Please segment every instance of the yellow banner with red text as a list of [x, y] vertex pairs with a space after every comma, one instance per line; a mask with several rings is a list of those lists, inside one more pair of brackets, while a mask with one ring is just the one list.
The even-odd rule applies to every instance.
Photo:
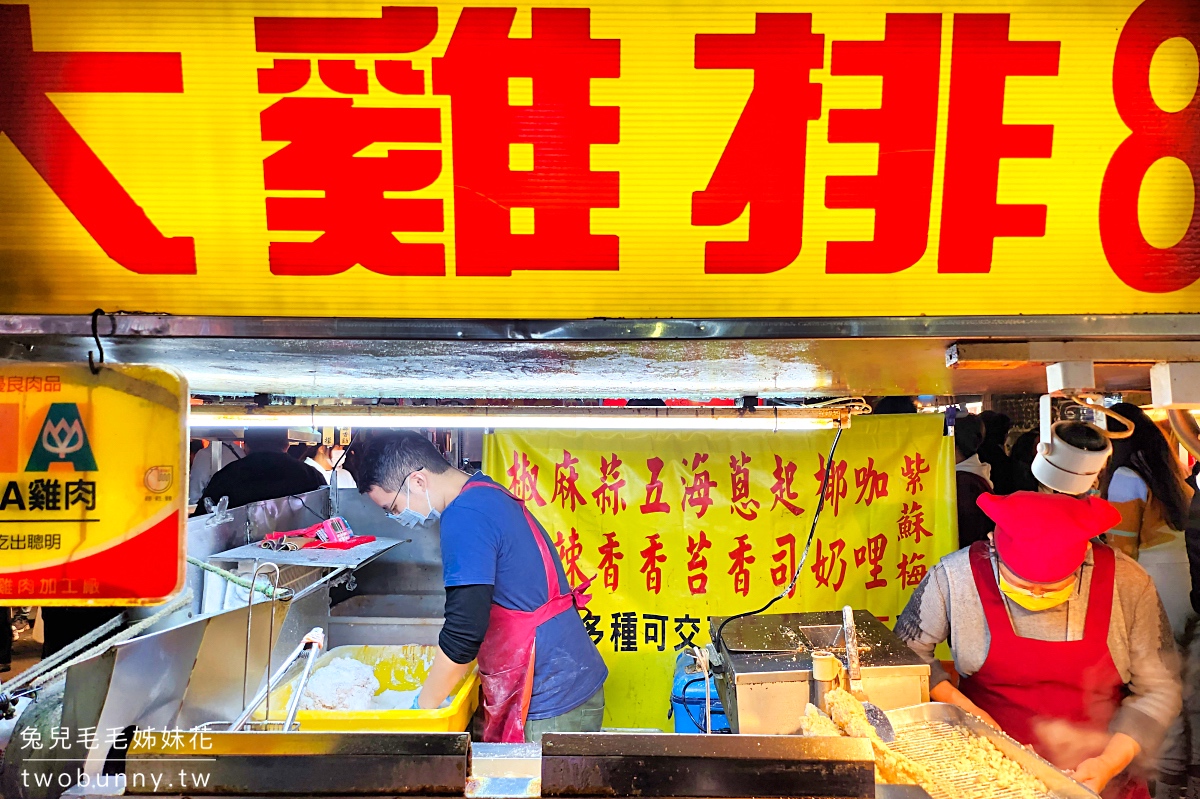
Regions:
[[300, 316], [328, 314], [412, 318], [636, 318], [1144, 313], [1200, 311], [1199, 96], [1196, 66], [1200, 27], [1193, 0], [890, 0], [733, 3], [549, 0], [537, 4], [299, 0], [29, 0], [0, 8], [0, 181], [0, 313], [84, 314], [98, 306], [180, 314]]
[[[557, 546], [571, 585], [595, 577], [584, 623], [608, 664], [606, 727], [666, 727], [674, 663], [681, 649], [709, 642], [708, 617], [754, 610], [787, 587], [802, 555], [816, 505], [833, 431], [762, 433], [669, 433], [499, 431], [486, 437], [485, 471], [524, 500]], [[944, 436], [942, 415], [919, 415], [857, 418], [838, 444], [821, 519], [796, 590], [773, 607], [772, 612], [836, 610], [849, 603], [892, 623], [927, 570], [957, 545], [953, 440]]]

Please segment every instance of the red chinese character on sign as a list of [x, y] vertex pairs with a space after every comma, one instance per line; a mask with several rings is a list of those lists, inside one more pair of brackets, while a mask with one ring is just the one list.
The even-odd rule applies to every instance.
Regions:
[[510, 478], [509, 490], [518, 498], [525, 501], [532, 499], [538, 506], [545, 506], [546, 502], [538, 490], [537, 482], [539, 469], [537, 465], [532, 464], [527, 454], [514, 451], [512, 464], [506, 472]]
[[[794, 535], [789, 533], [775, 539], [776, 544], [783, 548], [772, 555], [772, 559], [777, 565], [772, 567], [770, 571], [773, 583], [777, 587], [781, 587], [787, 584], [795, 573], [796, 569], [795, 547], [796, 543]], [[789, 598], [794, 597], [796, 589], [794, 585], [788, 595]]]
[[[829, 546], [827, 555], [823, 553], [822, 541], [818, 537], [817, 542], [816, 560], [810, 568], [818, 585], [830, 587], [836, 592], [840, 589], [844, 581], [848, 564], [842, 556], [845, 548], [845, 542], [841, 539], [834, 540]], [[834, 572], [840, 568], [837, 578], [831, 582]]]
[[598, 548], [601, 558], [598, 566], [604, 575], [604, 586], [614, 592], [618, 589], [620, 569], [618, 561], [624, 558], [624, 554], [619, 551], [620, 545], [616, 538], [616, 532], [609, 532], [604, 534], [606, 542]]
[[688, 584], [690, 593], [694, 595], [706, 594], [707, 576], [706, 571], [708, 563], [703, 551], [712, 547], [711, 543], [708, 539], [705, 532], [701, 530], [697, 538], [688, 537], [687, 550], [689, 554], [688, 571], [689, 569]]
[[0, 5], [0, 129], [110, 258], [128, 270], [141, 274], [195, 274], [196, 266], [193, 238], [164, 236], [101, 161], [50, 98], [49, 93], [181, 93], [183, 89], [181, 53], [151, 52], [57, 52], [33, 50], [29, 5]]
[[646, 575], [646, 589], [658, 595], [661, 589], [662, 571], [659, 565], [667, 560], [667, 556], [659, 554], [664, 547], [659, 540], [660, 536], [658, 533], [647, 536], [648, 544], [647, 548], [639, 552], [643, 559], [641, 572]]
[[756, 559], [753, 555], [747, 554], [754, 548], [748, 541], [748, 535], [743, 535], [735, 538], [736, 544], [734, 549], [728, 554], [733, 563], [728, 572], [734, 579], [734, 592], [747, 597], [750, 587], [750, 573], [746, 566], [754, 563]]
[[902, 476], [907, 479], [906, 490], [914, 496], [923, 489], [922, 476], [930, 472], [930, 468], [923, 456], [918, 452], [913, 456], [904, 455], [904, 465], [901, 471]]
[[655, 457], [647, 459], [647, 465], [650, 471], [650, 479], [646, 487], [646, 501], [639, 507], [642, 514], [654, 513], [669, 513], [670, 505], [662, 500], [664, 485], [660, 477], [661, 472], [664, 467], [664, 463], [661, 458]]
[[[413, 192], [429, 187], [442, 171], [441, 149], [388, 149], [386, 155], [375, 157], [357, 155], [366, 147], [379, 142], [438, 143], [442, 140], [439, 108], [362, 107], [352, 98], [286, 97], [261, 112], [262, 140], [290, 142], [264, 161], [264, 181], [267, 191], [310, 190], [324, 193], [319, 197], [267, 197], [267, 229], [281, 231], [321, 231], [315, 241], [272, 241], [269, 249], [271, 272], [288, 275], [334, 275], [358, 265], [385, 276], [442, 275], [446, 272], [443, 243], [399, 241], [394, 233], [439, 232], [445, 228], [440, 198], [385, 197], [385, 193]], [[254, 19], [257, 52], [297, 53], [413, 53], [430, 44], [438, 31], [436, 7], [383, 7], [381, 18], [321, 18], [261, 17]], [[276, 59], [273, 67], [259, 70], [259, 92], [285, 95], [300, 90], [310, 79], [310, 59]], [[357, 68], [353, 59], [318, 59], [318, 76], [327, 87], [340, 94], [367, 95], [371, 87], [367, 70]], [[376, 77], [381, 88], [400, 95], [424, 94], [424, 75], [407, 60], [375, 60]]]
[[1058, 76], [1060, 41], [1012, 41], [1009, 37], [1010, 14], [956, 14], [954, 18], [953, 41], [938, 270], [944, 273], [984, 273], [990, 271], [995, 237], [1044, 237], [1046, 230], [1047, 205], [997, 204], [1001, 158], [1050, 158], [1052, 151], [1053, 125], [1005, 125], [1005, 89], [1008, 76]]
[[747, 466], [752, 459], [742, 451], [740, 458], [736, 456], [730, 456], [731, 480], [731, 513], [736, 512], [745, 520], [754, 520], [757, 516], [757, 510], [761, 504], [750, 497], [751, 480], [749, 470]]
[[916, 587], [924, 579], [927, 573], [927, 567], [917, 562], [925, 559], [925, 555], [917, 553], [909, 554], [905, 553], [898, 565], [898, 575], [902, 588]]
[[578, 489], [576, 484], [579, 478], [575, 465], [579, 462], [578, 458], [574, 458], [568, 451], [564, 450], [563, 462], [555, 464], [554, 489], [551, 502], [559, 499], [564, 510], [569, 499], [571, 512], [575, 511], [577, 505], [587, 505], [586, 500]]
[[610, 505], [614, 515], [626, 508], [626, 502], [620, 495], [620, 489], [625, 486], [626, 481], [622, 479], [618, 470], [622, 463], [614, 453], [610, 459], [601, 458], [601, 485], [591, 494], [596, 499], [600, 514], [604, 514]]
[[578, 563], [584, 549], [579, 542], [579, 537], [575, 528], [571, 528], [569, 538], [564, 539], [562, 531], [556, 531], [556, 537], [555, 544], [558, 549], [568, 581], [573, 588], [587, 580]]
[[769, 273], [783, 268], [794, 262], [802, 247], [807, 123], [821, 115], [821, 86], [810, 82], [810, 70], [823, 66], [824, 36], [811, 33], [812, 14], [757, 13], [754, 34], [696, 34], [695, 65], [697, 69], [754, 69], [754, 83], [750, 96], [705, 190], [692, 194], [692, 225], [718, 226], [731, 224], [749, 210], [749, 236], [747, 241], [708, 241], [705, 252], [706, 273]]
[[[589, 105], [593, 78], [620, 78], [620, 41], [590, 38], [590, 9], [532, 9], [532, 38], [509, 38], [516, 8], [463, 8], [444, 57], [433, 59], [433, 92], [451, 96], [457, 270], [458, 275], [508, 275], [519, 269], [618, 270], [618, 236], [590, 234], [590, 209], [619, 207], [618, 173], [590, 170], [591, 145], [619, 143], [619, 108]], [[510, 105], [509, 78], [532, 78], [532, 105]], [[511, 144], [533, 147], [532, 169], [510, 169]], [[526, 232], [517, 231], [515, 210], [532, 210], [533, 224]]]
[[882, 560], [887, 547], [887, 537], [884, 533], [868, 539], [866, 546], [854, 549], [855, 565], [860, 567], [869, 562], [871, 567], [870, 572], [872, 579], [864, 585], [868, 589], [886, 587], [887, 581], [879, 576], [883, 572]]
[[1115, 150], [1105, 170], [1099, 201], [1099, 234], [1108, 263], [1118, 277], [1129, 286], [1143, 292], [1172, 292], [1185, 289], [1200, 278], [1200, 203], [1191, 203], [1192, 215], [1185, 231], [1171, 246], [1147, 241], [1139, 220], [1139, 201], [1146, 172], [1165, 157], [1177, 159], [1190, 168], [1194, 188], [1200, 168], [1200, 105], [1194, 93], [1186, 106], [1165, 108], [1157, 103], [1151, 75], [1162, 43], [1179, 37], [1190, 42], [1193, 49], [1200, 50], [1200, 18], [1196, 13], [1195, 0], [1147, 0], [1139, 4], [1124, 24], [1116, 47], [1112, 71], [1112, 94], [1117, 112], [1130, 133]]
[[818, 484], [816, 494], [821, 495], [821, 485], [825, 485], [825, 502], [832, 503], [833, 512], [835, 517], [838, 515], [840, 507], [840, 499], [845, 498], [848, 492], [848, 483], [846, 476], [848, 466], [846, 460], [836, 461], [830, 469], [829, 482], [825, 484], [826, 463], [823, 455], [818, 454], [819, 462], [819, 467], [814, 476]]
[[868, 241], [830, 241], [827, 246], [826, 271], [830, 273], [897, 273], [918, 262], [926, 251], [930, 216], [938, 109], [941, 44], [941, 14], [886, 14], [886, 33], [883, 41], [837, 41], [832, 44], [831, 75], [882, 76], [882, 99], [878, 108], [833, 109], [829, 113], [829, 142], [834, 143], [869, 143], [878, 144], [878, 167], [875, 175], [829, 176], [826, 182], [826, 207], [831, 208], [861, 208], [874, 210], [874, 238]]
[[932, 534], [923, 526], [924, 518], [923, 508], [915, 500], [911, 503], [907, 503], [902, 506], [902, 514], [898, 523], [898, 542], [914, 537], [914, 544], [919, 544], [923, 536], [932, 538]]
[[788, 511], [797, 516], [803, 513], [805, 510], [792, 502], [800, 496], [791, 488], [797, 468], [796, 463], [789, 461], [785, 464], [781, 456], [775, 455], [775, 467], [773, 471], [775, 482], [771, 489], [774, 499], [771, 509], [772, 511], [778, 505], [783, 505]]
[[864, 500], [869, 507], [876, 498], [888, 497], [888, 476], [886, 472], [880, 472], [875, 469], [873, 458], [869, 457], [867, 466], [855, 470], [856, 487], [860, 490], [855, 504], [861, 504]]
[[[709, 454], [695, 453], [690, 466], [693, 476], [693, 483], [689, 486], [686, 478], [680, 478], [684, 488], [684, 494], [680, 509], [685, 511], [689, 505], [693, 508], [699, 508], [696, 514], [697, 518], [702, 518], [710, 505], [714, 504], [710, 495], [711, 489], [717, 485], [711, 478], [707, 470], [697, 471], [698, 467], [707, 461]], [[688, 467], [688, 461], [684, 458], [683, 465]]]

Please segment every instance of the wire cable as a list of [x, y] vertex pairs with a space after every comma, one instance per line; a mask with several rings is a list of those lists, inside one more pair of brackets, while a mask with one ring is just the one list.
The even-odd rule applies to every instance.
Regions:
[[793, 590], [798, 582], [811, 547], [824, 504], [834, 462], [834, 458], [844, 427], [839, 423], [827, 458], [817, 505], [807, 539], [800, 560], [789, 584], [777, 595], [759, 609], [737, 614], [726, 618], [718, 628], [716, 636], [716, 642], [718, 653], [724, 645], [723, 634], [726, 627], [732, 621], [764, 613]]

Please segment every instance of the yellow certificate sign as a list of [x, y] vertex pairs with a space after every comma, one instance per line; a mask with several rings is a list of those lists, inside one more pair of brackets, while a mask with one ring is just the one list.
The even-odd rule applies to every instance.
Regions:
[[0, 365], [0, 605], [132, 605], [157, 603], [179, 590], [183, 580], [187, 491], [186, 444], [187, 386], [183, 377], [172, 371], [147, 365], [104, 364], [94, 376], [86, 364], [14, 364]]
[[343, 297], [336, 315], [391, 318], [696, 318], [1175, 313], [1200, 311], [1200, 218], [1195, 203], [1200, 154], [1196, 0], [862, 0], [760, 0], [753, 4], [696, 0], [415, 0], [229, 0], [225, 2], [29, 0], [0, 8], [0, 314], [85, 314], [99, 305], [178, 314], [307, 316]]

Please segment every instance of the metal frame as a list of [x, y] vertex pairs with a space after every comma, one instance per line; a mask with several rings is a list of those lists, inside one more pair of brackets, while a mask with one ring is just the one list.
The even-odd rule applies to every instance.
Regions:
[[[100, 336], [147, 338], [168, 337], [282, 339], [327, 339], [531, 341], [679, 339], [793, 339], [904, 337], [1037, 339], [1042, 338], [1143, 338], [1200, 339], [1200, 308], [1196, 314], [1144, 314], [996, 316], [789, 317], [745, 319], [629, 319], [602, 318], [566, 320], [434, 319], [178, 316], [115, 312], [99, 323]], [[66, 336], [91, 338], [91, 315], [9, 315], [0, 317], [0, 336]]]

